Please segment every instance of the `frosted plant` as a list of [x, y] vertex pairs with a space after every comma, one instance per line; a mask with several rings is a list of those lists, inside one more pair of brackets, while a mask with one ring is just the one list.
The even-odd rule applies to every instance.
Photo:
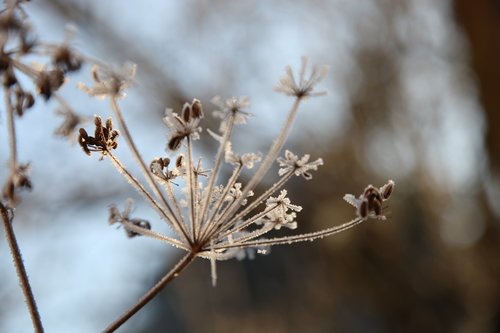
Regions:
[[[129, 237], [143, 235], [184, 250], [188, 253], [135, 305], [104, 331], [111, 332], [118, 328], [151, 299], [197, 257], [208, 259], [211, 263], [213, 284], [216, 284], [216, 261], [234, 258], [252, 257], [257, 253], [267, 253], [271, 246], [313, 240], [346, 230], [370, 218], [385, 219], [382, 213], [382, 205], [389, 197], [395, 183], [391, 181], [379, 189], [369, 186], [359, 198], [349, 195], [344, 198], [356, 208], [357, 217], [348, 223], [315, 232], [288, 236], [265, 238], [266, 234], [273, 230], [298, 229], [297, 215], [303, 208], [292, 203], [283, 185], [294, 176], [300, 176], [306, 180], [312, 180], [312, 172], [324, 163], [321, 158], [313, 159], [307, 153], [301, 157], [287, 150], [278, 158], [300, 105], [307, 98], [324, 94], [315, 92], [315, 87], [326, 75], [327, 67], [314, 67], [306, 79], [307, 62], [304, 58], [297, 83], [291, 69], [287, 67], [285, 76], [280, 80], [276, 90], [294, 98], [293, 104], [277, 137], [265, 155], [254, 153], [234, 153], [231, 140], [237, 126], [247, 122], [249, 102], [247, 97], [223, 99], [218, 96], [211, 101], [219, 108], [212, 115], [221, 122], [217, 131], [208, 130], [218, 148], [213, 164], [206, 168], [202, 159], [193, 157], [193, 146], [200, 137], [204, 115], [202, 103], [196, 99], [184, 105], [179, 113], [167, 108], [164, 120], [169, 132], [166, 148], [168, 156], [156, 158], [147, 166], [136, 147], [122, 116], [116, 99], [124, 95], [123, 89], [130, 84], [133, 74], [130, 70], [125, 74], [116, 73], [109, 69], [92, 68], [94, 73], [106, 72], [105, 79], [95, 75], [96, 87], [89, 88], [81, 83], [82, 89], [93, 96], [111, 98], [111, 107], [119, 124], [120, 134], [114, 128], [110, 118], [104, 124], [96, 115], [94, 136], [89, 135], [84, 129], [80, 129], [79, 142], [85, 153], [99, 152], [101, 159], [107, 156], [129, 182], [139, 191], [172, 229], [174, 235], [165, 235], [155, 231], [152, 222], [130, 217], [132, 203], [128, 202], [124, 211], [120, 212], [116, 206], [111, 206], [109, 222], [123, 226]], [[124, 136], [146, 178], [148, 186], [143, 185], [119, 160], [114, 153], [119, 135]], [[278, 180], [261, 193], [253, 192], [276, 161], [278, 165]], [[221, 172], [224, 164], [233, 169], [228, 179], [222, 179]], [[241, 174], [256, 169], [246, 183], [242, 181]], [[173, 183], [182, 187], [178, 194], [174, 189]]]

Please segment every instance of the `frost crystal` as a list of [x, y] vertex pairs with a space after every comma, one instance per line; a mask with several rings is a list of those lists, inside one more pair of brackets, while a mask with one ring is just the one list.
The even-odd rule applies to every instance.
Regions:
[[314, 161], [309, 162], [310, 156], [309, 154], [304, 155], [300, 160], [297, 155], [294, 154], [287, 149], [285, 152], [285, 157], [279, 157], [277, 160], [279, 164], [280, 168], [278, 172], [280, 176], [284, 175], [292, 171], [296, 176], [301, 176], [305, 179], [308, 180], [312, 179], [312, 174], [307, 171], [312, 170], [316, 171], [319, 166], [323, 165], [323, 160], [320, 158]]

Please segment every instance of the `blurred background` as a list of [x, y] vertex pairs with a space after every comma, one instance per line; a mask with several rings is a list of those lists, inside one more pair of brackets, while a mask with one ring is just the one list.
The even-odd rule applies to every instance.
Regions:
[[[161, 120], [165, 107], [179, 108], [185, 102], [199, 97], [208, 113], [215, 108], [209, 102], [214, 95], [251, 97], [250, 125], [239, 128], [234, 142], [236, 151], [265, 151], [278, 132], [292, 100], [271, 90], [288, 65], [298, 68], [301, 56], [308, 56], [312, 63], [330, 65], [330, 76], [317, 87], [330, 95], [305, 102], [285, 148], [325, 159], [325, 164], [309, 182], [296, 178], [287, 187], [294, 202], [305, 207], [298, 217], [300, 233], [344, 223], [354, 217], [354, 210], [341, 199], [345, 193], [359, 194], [368, 183], [378, 186], [393, 178], [397, 187], [389, 204], [387, 222], [371, 221], [339, 235], [311, 243], [272, 248], [271, 254], [251, 260], [220, 262], [217, 288], [211, 287], [209, 262], [199, 259], [120, 331], [132, 332], [500, 332], [500, 93], [500, 2], [493, 0], [466, 1], [398, 0], [351, 1], [347, 0], [269, 1], [118, 1], [38, 0], [25, 7], [41, 40], [62, 42], [67, 22], [79, 28], [72, 45], [113, 65], [131, 61], [138, 64], [136, 83], [122, 103], [126, 118], [146, 160], [165, 154], [167, 131]], [[20, 162], [32, 161], [33, 192], [24, 194], [16, 213], [15, 228], [47, 332], [98, 332], [132, 304], [172, 266], [182, 253], [148, 238], [127, 239], [123, 231], [107, 225], [107, 206], [115, 202], [121, 208], [128, 197], [138, 198], [134, 215], [149, 219], [157, 231], [167, 229], [105, 159], [87, 158], [78, 146], [51, 134], [62, 120], [50, 113], [57, 105], [38, 103], [36, 108], [18, 122]], [[0, 240], [0, 332], [30, 332], [31, 326], [3, 236]], [[77, 81], [90, 82], [88, 65], [61, 90], [79, 113], [109, 115], [108, 101], [91, 100], [75, 88]], [[7, 170], [8, 152], [4, 113], [0, 117], [0, 159]], [[209, 161], [215, 147], [209, 139], [198, 150]], [[133, 165], [123, 144], [118, 152], [124, 162]], [[0, 172], [2, 184], [7, 173]]]

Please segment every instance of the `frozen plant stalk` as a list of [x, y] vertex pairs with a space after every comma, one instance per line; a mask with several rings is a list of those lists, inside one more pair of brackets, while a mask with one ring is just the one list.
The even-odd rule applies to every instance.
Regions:
[[[282, 237], [264, 238], [268, 232], [284, 228], [297, 229], [297, 214], [303, 208], [291, 203], [283, 186], [294, 176], [300, 176], [306, 180], [312, 179], [312, 172], [324, 163], [321, 158], [313, 159], [307, 154], [299, 156], [287, 150], [278, 158], [300, 105], [306, 98], [327, 94], [315, 91], [315, 87], [326, 75], [327, 67], [313, 68], [310, 74], [306, 75], [307, 61], [304, 57], [297, 80], [290, 67], [286, 67], [286, 75], [279, 81], [276, 90], [292, 97], [294, 101], [278, 136], [264, 156], [256, 153], [236, 153], [231, 143], [231, 138], [238, 125], [246, 123], [249, 103], [247, 98], [230, 98], [225, 100], [216, 96], [212, 101], [218, 108], [212, 115], [221, 120], [218, 132], [207, 130], [219, 145], [213, 165], [207, 170], [200, 159], [193, 157], [193, 144], [200, 138], [201, 122], [205, 115], [201, 102], [196, 99], [184, 105], [179, 114], [168, 108], [164, 120], [169, 129], [167, 148], [168, 156], [155, 158], [147, 168], [130, 135], [117, 103], [117, 98], [123, 96], [123, 89], [129, 86], [134, 75], [117, 73], [105, 68], [94, 68], [95, 87], [80, 86], [93, 96], [110, 96], [111, 105], [120, 126], [120, 130], [145, 174], [149, 188], [143, 185], [125, 168], [114, 154], [117, 145], [118, 131], [114, 129], [110, 118], [104, 124], [100, 117], [96, 117], [94, 136], [90, 136], [84, 129], [80, 129], [79, 143], [86, 153], [100, 152], [102, 157], [107, 156], [128, 181], [140, 192], [173, 230], [175, 236], [168, 236], [155, 232], [148, 221], [131, 217], [132, 203], [128, 202], [124, 211], [120, 212], [116, 206], [111, 206], [109, 223], [122, 225], [129, 237], [141, 235], [157, 239], [186, 251], [187, 255], [135, 305], [105, 330], [109, 332], [118, 328], [152, 298], [196, 257], [206, 258], [211, 261], [213, 285], [216, 283], [216, 260], [251, 257], [256, 253], [267, 253], [270, 246], [305, 241], [310, 241], [346, 230], [370, 218], [385, 219], [382, 213], [382, 205], [390, 196], [394, 185], [392, 181], [378, 189], [370, 185], [359, 198], [347, 194], [345, 199], [356, 207], [357, 217], [349, 222], [316, 232]], [[253, 192], [276, 160], [279, 166], [278, 180], [263, 193], [257, 194]], [[223, 164], [231, 166], [233, 171], [228, 179], [222, 180], [220, 176]], [[256, 168], [255, 173], [245, 185], [241, 180], [241, 173]], [[181, 195], [177, 196], [173, 189], [173, 181], [184, 186]]]

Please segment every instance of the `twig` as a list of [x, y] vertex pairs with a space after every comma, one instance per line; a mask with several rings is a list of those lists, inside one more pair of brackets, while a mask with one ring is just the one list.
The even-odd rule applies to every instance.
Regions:
[[134, 305], [130, 308], [115, 321], [105, 329], [104, 329], [103, 333], [113, 332], [119, 328], [123, 324], [127, 321], [136, 313], [143, 307], [161, 291], [164, 287], [167, 284], [180, 274], [179, 273], [185, 269], [196, 257], [196, 252], [190, 252], [180, 260], [172, 270], [171, 270], [154, 286]]
[[8, 243], [19, 280], [21, 288], [22, 288], [31, 318], [35, 332], [38, 333], [43, 333], [43, 328], [41, 320], [31, 288], [21, 254], [10, 219], [9, 214], [6, 207], [0, 202], [0, 212], [5, 229], [7, 241]]

